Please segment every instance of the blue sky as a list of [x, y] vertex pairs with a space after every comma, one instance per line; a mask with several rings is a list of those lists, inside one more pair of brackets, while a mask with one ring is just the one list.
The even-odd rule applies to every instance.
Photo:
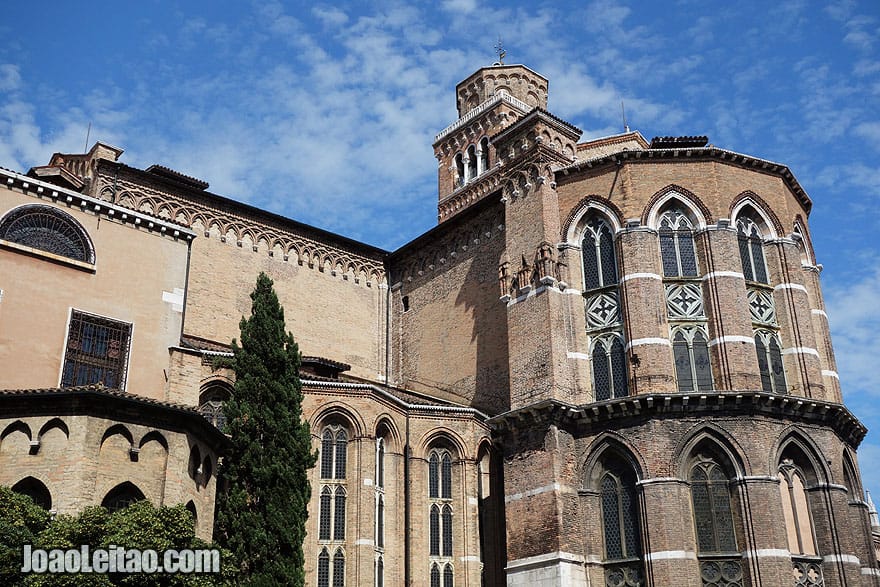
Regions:
[[646, 136], [704, 134], [717, 146], [788, 164], [815, 203], [809, 223], [819, 263], [847, 405], [871, 430], [859, 453], [866, 487], [880, 489], [880, 388], [874, 384], [880, 326], [880, 200], [877, 179], [880, 172], [880, 5], [876, 2], [705, 2], [491, 2], [448, 0], [426, 3], [306, 3], [143, 0], [139, 2], [13, 2], [5, 7], [0, 37], [0, 166], [20, 170], [46, 163], [53, 152], [82, 152], [89, 123], [92, 137], [127, 149], [122, 161], [141, 168], [157, 162], [211, 182], [210, 190], [392, 250], [436, 224], [436, 163], [431, 150], [433, 135], [455, 119], [454, 85], [477, 68], [495, 61], [493, 46], [501, 34], [511, 63], [523, 63], [550, 78], [550, 111], [584, 129], [584, 139], [621, 132], [620, 100], [625, 100], [629, 125]]

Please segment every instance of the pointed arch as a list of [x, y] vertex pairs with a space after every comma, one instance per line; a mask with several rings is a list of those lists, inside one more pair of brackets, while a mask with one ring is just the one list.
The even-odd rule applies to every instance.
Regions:
[[583, 198], [571, 211], [563, 224], [561, 232], [565, 243], [579, 247], [586, 218], [591, 211], [597, 212], [607, 219], [615, 234], [620, 230], [624, 223], [622, 212], [614, 203], [607, 199], [597, 195], [590, 195]]
[[656, 230], [659, 226], [660, 215], [666, 210], [677, 205], [686, 211], [696, 230], [702, 229], [714, 221], [711, 212], [699, 197], [687, 189], [675, 184], [670, 184], [654, 194], [644, 208], [641, 219], [642, 225]]
[[825, 458], [820, 447], [810, 437], [797, 427], [792, 425], [784, 430], [780, 435], [773, 449], [769, 454], [768, 470], [774, 471], [782, 460], [788, 458], [797, 463], [807, 476], [807, 480], [811, 486], [828, 483], [832, 477]]
[[368, 428], [360, 413], [352, 410], [347, 404], [338, 401], [326, 404], [322, 409], [313, 414], [310, 420], [310, 425], [313, 435], [327, 426], [335, 424], [341, 426], [349, 431], [349, 438], [359, 438], [365, 436]]
[[437, 427], [425, 433], [415, 446], [418, 452], [414, 455], [422, 458], [427, 459], [429, 451], [434, 448], [445, 448], [450, 451], [454, 460], [475, 458], [466, 448], [466, 445], [461, 437], [453, 431], [446, 428], [441, 428]]
[[104, 433], [101, 440], [101, 445], [103, 445], [106, 440], [112, 436], [119, 435], [126, 439], [130, 446], [134, 446], [133, 435], [127, 427], [121, 424], [116, 424], [109, 427]]
[[704, 422], [694, 426], [681, 440], [673, 452], [673, 467], [678, 469], [680, 479], [687, 479], [692, 461], [701, 451], [717, 458], [730, 479], [740, 478], [751, 474], [752, 467], [748, 461], [744, 450], [730, 433], [720, 426], [712, 422]]
[[28, 476], [15, 483], [11, 488], [13, 492], [30, 497], [36, 505], [46, 510], [52, 510], [52, 496], [47, 486], [40, 480], [32, 476]]
[[764, 239], [771, 239], [779, 238], [784, 232], [784, 228], [776, 215], [766, 201], [753, 191], [748, 190], [741, 193], [731, 202], [730, 211], [731, 225], [735, 226], [738, 219], [745, 213], [752, 210], [752, 219], [756, 221], [760, 219], [758, 223], [764, 231]]
[[143, 448], [147, 443], [151, 442], [156, 442], [160, 445], [167, 451], [169, 446], [167, 440], [164, 435], [160, 432], [156, 430], [152, 430], [146, 434], [142, 437], [139, 443], [139, 448]]
[[0, 442], [2, 442], [6, 437], [15, 432], [19, 432], [25, 435], [28, 441], [32, 440], [32, 433], [30, 427], [26, 423], [21, 420], [16, 420], [16, 421], [6, 426], [1, 435], [0, 433]]
[[855, 500], [861, 500], [864, 493], [856, 464], [856, 461], [849, 449], [845, 448], [843, 452], [842, 462], [843, 476], [843, 482], [850, 493], [850, 499]]
[[107, 493], [102, 501], [101, 505], [112, 512], [122, 509], [138, 501], [141, 501], [146, 499], [142, 491], [136, 485], [129, 481], [126, 481], [114, 487]]
[[586, 456], [581, 463], [581, 478], [584, 489], [594, 489], [598, 487], [598, 483], [601, 476], [601, 468], [600, 464], [603, 459], [617, 458], [627, 463], [634, 471], [639, 480], [648, 477], [647, 462], [637, 447], [619, 433], [612, 431], [605, 431], [594, 439], [584, 453]]

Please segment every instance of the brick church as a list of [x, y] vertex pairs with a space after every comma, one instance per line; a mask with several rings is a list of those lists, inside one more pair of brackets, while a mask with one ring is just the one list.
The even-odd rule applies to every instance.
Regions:
[[303, 355], [304, 411], [320, 456], [314, 471], [305, 550], [309, 586], [656, 586], [879, 586], [880, 521], [862, 486], [855, 452], [867, 430], [843, 404], [808, 221], [812, 201], [787, 166], [711, 145], [703, 136], [645, 138], [636, 131], [580, 143], [581, 131], [547, 111], [548, 80], [525, 66], [497, 64], [480, 69], [455, 87], [459, 119], [437, 134], [433, 147], [438, 163], [438, 225], [395, 251], [387, 251], [214, 194], [207, 183], [159, 164], [141, 170], [121, 162], [122, 149], [98, 142], [87, 154], [54, 154], [48, 164], [20, 173], [0, 168], [0, 482], [54, 511], [72, 513], [95, 503], [115, 509], [142, 498], [158, 504], [187, 504], [201, 537], [211, 537], [218, 461], [227, 447], [221, 403], [233, 392], [233, 373], [214, 367], [229, 350], [260, 270], [271, 276]]

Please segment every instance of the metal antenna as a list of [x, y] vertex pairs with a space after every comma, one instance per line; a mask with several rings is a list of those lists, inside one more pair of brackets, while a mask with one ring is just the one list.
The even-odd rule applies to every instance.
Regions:
[[495, 50], [498, 54], [498, 63], [503, 65], [503, 60], [506, 55], [506, 51], [504, 50], [501, 38], [499, 34], [498, 40], [494, 47]]
[[630, 129], [627, 123], [626, 115], [625, 111], [624, 102], [625, 101], [621, 100], [621, 106], [623, 122], [624, 130], [626, 133], [630, 132]]
[[83, 152], [86, 153], [88, 150], [88, 145], [90, 133], [91, 126], [91, 122], [89, 122], [86, 137], [85, 144]]

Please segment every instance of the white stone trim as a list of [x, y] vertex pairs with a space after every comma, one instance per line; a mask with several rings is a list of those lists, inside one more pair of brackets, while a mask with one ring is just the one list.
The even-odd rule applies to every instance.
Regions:
[[374, 546], [374, 540], [371, 538], [361, 538], [356, 541], [356, 545], [359, 545]]
[[649, 561], [668, 560], [697, 560], [697, 552], [680, 550], [671, 550], [669, 551], [662, 551], [647, 553], [644, 558]]
[[880, 569], [876, 568], [866, 567], [861, 567], [861, 574], [863, 575], [867, 575], [880, 576]]
[[839, 375], [836, 371], [830, 370], [822, 370], [821, 372], [823, 376], [826, 376], [834, 378], [839, 380], [840, 379]]
[[586, 353], [574, 352], [569, 351], [567, 354], [567, 358], [573, 359], [584, 360], [590, 360], [590, 355]]
[[790, 558], [791, 554], [789, 550], [785, 549], [751, 549], [753, 550], [748, 550], [743, 553], [743, 557], [754, 558]]
[[179, 313], [183, 311], [184, 290], [180, 288], [173, 288], [172, 292], [164, 291], [162, 293], [162, 302], [171, 304], [172, 310]]
[[708, 342], [708, 346], [711, 347], [719, 344], [723, 344], [735, 342], [746, 343], [754, 345], [755, 343], [754, 339], [750, 337], [746, 336], [736, 335], [727, 335], [713, 339]]
[[792, 283], [783, 283], [778, 285], [773, 288], [775, 292], [776, 291], [787, 289], [802, 291], [805, 293], [807, 293], [806, 287], [800, 284]]
[[467, 556], [463, 556], [459, 558], [460, 562], [466, 563], [469, 562], [474, 562], [479, 563], [481, 559], [477, 556], [471, 555]]
[[685, 483], [684, 480], [673, 477], [660, 477], [658, 478], [650, 478], [636, 481], [636, 485], [644, 485], [664, 483]]
[[507, 302], [507, 306], [509, 307], [517, 303], [522, 302], [531, 297], [533, 297], [543, 292], [548, 289], [546, 285], [541, 285], [536, 288], [530, 288], [526, 293], [519, 296]]
[[830, 563], [836, 563], [838, 562], [846, 564], [850, 564], [861, 565], [861, 562], [859, 558], [853, 555], [845, 554], [834, 554], [828, 555], [822, 557], [823, 562]]
[[828, 317], [826, 312], [820, 309], [811, 309], [811, 313], [815, 315], [820, 315], [826, 318], [827, 319]]
[[620, 279], [620, 283], [623, 283], [629, 280], [634, 279], [653, 279], [662, 281], [663, 277], [658, 274], [645, 272], [639, 273], [633, 273], [625, 275]]
[[513, 570], [533, 566], [546, 566], [542, 564], [554, 561], [582, 564], [587, 561], [584, 556], [572, 553], [561, 551], [554, 551], [554, 552], [523, 558], [508, 562], [505, 570]]
[[656, 337], [646, 338], [636, 339], [628, 342], [626, 346], [626, 350], [630, 350], [632, 348], [636, 346], [649, 345], [659, 345], [672, 346], [672, 343], [668, 339]]
[[806, 354], [813, 355], [817, 357], [821, 357], [817, 349], [806, 347], [790, 347], [782, 350], [781, 355], [796, 354]]
[[720, 277], [731, 277], [745, 280], [745, 276], [742, 272], [730, 271], [713, 271], [702, 276], [701, 280], [706, 280], [715, 278]]
[[516, 501], [529, 497], [553, 491], [559, 491], [565, 493], [576, 493], [576, 491], [570, 486], [555, 482], [555, 483], [533, 489], [523, 492], [505, 496], [505, 503]]

